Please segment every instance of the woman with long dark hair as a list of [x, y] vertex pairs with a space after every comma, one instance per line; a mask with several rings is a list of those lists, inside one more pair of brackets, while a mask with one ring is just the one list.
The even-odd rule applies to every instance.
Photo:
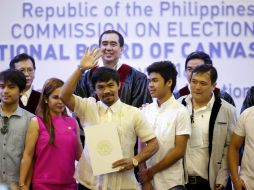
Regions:
[[36, 112], [36, 117], [32, 119], [32, 122], [28, 129], [26, 139], [25, 148], [21, 162], [20, 175], [20, 188], [29, 190], [29, 179], [32, 172], [32, 190], [76, 190], [76, 182], [73, 177], [75, 168], [75, 160], [79, 159], [82, 152], [82, 147], [79, 136], [79, 129], [76, 120], [67, 115], [67, 111], [65, 106], [59, 97], [60, 90], [64, 83], [64, 82], [56, 78], [51, 78], [46, 81], [44, 85], [39, 103]]

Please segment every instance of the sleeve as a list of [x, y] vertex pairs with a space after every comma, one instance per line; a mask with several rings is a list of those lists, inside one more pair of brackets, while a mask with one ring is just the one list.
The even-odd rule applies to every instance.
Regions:
[[222, 184], [225, 188], [226, 186], [226, 185], [228, 177], [228, 169], [229, 171], [227, 159], [228, 147], [230, 143], [232, 132], [234, 131], [236, 124], [237, 116], [235, 107], [231, 106], [227, 108], [227, 112], [228, 126], [226, 141], [223, 149], [223, 153], [221, 163], [221, 167], [219, 171], [218, 172], [216, 179], [216, 184]]
[[246, 136], [245, 127], [244, 129], [244, 124], [247, 118], [248, 113], [248, 109], [244, 111], [243, 111], [239, 118], [237, 122], [236, 129], [235, 127], [234, 133], [242, 137], [245, 137]]
[[86, 98], [82, 98], [78, 96], [74, 95], [75, 101], [74, 111], [75, 115], [79, 118], [82, 124], [89, 122], [88, 123], [99, 121], [98, 120], [97, 106], [96, 99], [92, 97]]
[[137, 71], [135, 71], [135, 75], [137, 75], [133, 77], [134, 84], [132, 87], [132, 93], [131, 95], [132, 101], [131, 105], [136, 107], [140, 107], [144, 104], [146, 103], [150, 103], [152, 102], [152, 98], [149, 91], [148, 86], [148, 80], [145, 74], [141, 73]]
[[246, 109], [254, 105], [254, 86], [252, 86], [248, 91], [243, 103], [241, 110], [242, 113], [245, 109]]
[[191, 135], [191, 125], [190, 116], [188, 111], [184, 106], [179, 113], [178, 113], [176, 129], [176, 135]]
[[75, 101], [74, 111], [75, 115], [79, 118], [81, 122], [85, 120], [85, 116], [86, 116], [85, 112], [87, 111], [85, 111], [87, 108], [87, 98], [83, 98], [83, 99], [80, 97], [76, 95], [74, 95]]
[[137, 135], [141, 140], [142, 142], [146, 142], [154, 138], [155, 137], [154, 133], [145, 116], [141, 111], [137, 109], [135, 115], [135, 131]]

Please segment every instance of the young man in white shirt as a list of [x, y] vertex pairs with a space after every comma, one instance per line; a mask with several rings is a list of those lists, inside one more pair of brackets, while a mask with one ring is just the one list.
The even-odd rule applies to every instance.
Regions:
[[177, 72], [174, 64], [169, 61], [163, 61], [159, 62], [156, 62], [150, 65], [147, 69], [149, 81], [149, 89], [150, 93], [155, 100], [154, 102], [146, 106], [142, 109], [150, 123], [157, 137], [160, 147], [157, 153], [146, 162], [147, 168], [140, 167], [139, 177], [144, 189], [167, 190], [185, 190], [184, 186], [185, 182], [184, 177], [183, 156], [184, 157], [188, 139], [191, 132], [191, 126], [190, 117], [187, 109], [175, 99], [172, 93], [176, 85]]
[[[84, 127], [90, 126], [96, 124], [104, 124], [108, 122], [116, 127], [118, 132], [120, 143], [123, 153], [124, 158], [111, 164], [113, 168], [119, 167], [123, 168], [118, 172], [111, 173], [94, 177], [91, 168], [87, 147], [85, 146], [84, 151], [78, 165], [76, 179], [84, 186], [90, 189], [106, 189], [140, 189], [139, 185], [136, 181], [133, 170], [134, 167], [150, 158], [158, 149], [158, 144], [157, 140], [144, 116], [139, 109], [121, 102], [118, 96], [118, 91], [120, 87], [119, 76], [115, 70], [105, 67], [98, 68], [92, 75], [91, 82], [100, 101], [96, 102], [96, 99], [92, 97], [88, 98], [82, 98], [74, 95], [73, 93], [79, 79], [84, 71], [95, 67], [100, 56], [97, 50], [93, 50], [89, 54], [88, 49], [78, 67], [64, 85], [61, 92], [60, 97], [70, 110], [74, 111], [79, 118]], [[134, 156], [134, 147], [137, 136], [147, 144], [143, 151]]]

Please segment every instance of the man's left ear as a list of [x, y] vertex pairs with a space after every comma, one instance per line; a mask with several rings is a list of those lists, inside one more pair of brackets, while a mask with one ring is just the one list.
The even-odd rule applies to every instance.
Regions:
[[119, 80], [118, 89], [119, 91], [121, 87], [121, 82]]
[[171, 79], [167, 81], [166, 84], [170, 89], [172, 85], [172, 80]]
[[121, 51], [121, 55], [123, 53], [124, 49], [124, 47], [120, 47]]

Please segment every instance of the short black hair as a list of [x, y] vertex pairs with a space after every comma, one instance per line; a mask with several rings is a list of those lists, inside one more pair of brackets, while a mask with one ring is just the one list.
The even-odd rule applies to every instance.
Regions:
[[24, 74], [20, 71], [15, 69], [8, 69], [3, 71], [0, 74], [0, 81], [8, 82], [6, 81], [8, 81], [12, 83], [17, 85], [21, 93], [25, 88], [26, 86], [26, 78]]
[[92, 84], [92, 86], [95, 90], [96, 83], [99, 82], [107, 82], [111, 80], [115, 81], [119, 86], [120, 80], [120, 78], [116, 70], [106, 67], [100, 67], [98, 68], [93, 72], [91, 80]]
[[15, 69], [15, 63], [17, 63], [21, 61], [25, 61], [30, 59], [31, 60], [33, 64], [34, 70], [36, 69], [35, 62], [34, 58], [31, 56], [25, 53], [20, 53], [22, 54], [17, 55], [11, 60], [9, 64], [9, 68], [14, 69]]
[[124, 38], [123, 37], [118, 31], [114, 30], [108, 30], [106, 31], [105, 31], [100, 35], [99, 40], [99, 48], [101, 45], [101, 41], [104, 34], [109, 34], [113, 33], [117, 35], [118, 35], [119, 39], [120, 48], [121, 47], [125, 46], [124, 45]]
[[168, 80], [172, 80], [171, 92], [173, 92], [174, 88], [175, 88], [177, 79], [177, 75], [178, 73], [174, 64], [170, 61], [158, 61], [160, 62], [155, 62], [153, 63], [149, 66], [147, 68], [148, 75], [153, 72], [158, 73], [164, 78], [165, 82], [165, 84]]
[[187, 68], [187, 64], [190, 60], [195, 59], [200, 59], [204, 61], [204, 64], [208, 64], [212, 65], [213, 63], [209, 55], [202, 51], [195, 51], [191, 53], [187, 56], [185, 63], [185, 71]]
[[213, 84], [216, 83], [218, 76], [216, 68], [213, 65], [209, 64], [204, 64], [200, 65], [194, 68], [192, 72], [191, 77], [192, 79], [192, 75], [195, 73], [196, 74], [203, 74], [207, 72], [211, 73], [210, 74], [211, 83]]

